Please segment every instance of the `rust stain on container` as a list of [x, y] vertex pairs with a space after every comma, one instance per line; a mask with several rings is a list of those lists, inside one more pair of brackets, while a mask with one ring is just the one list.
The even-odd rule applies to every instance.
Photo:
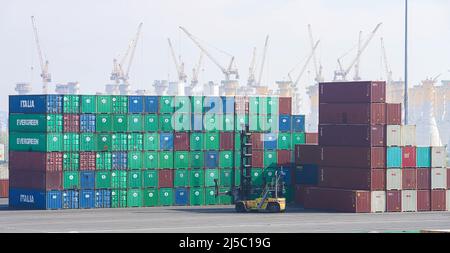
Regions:
[[382, 81], [362, 81], [358, 82], [333, 82], [319, 83], [319, 103], [347, 103], [350, 101], [354, 103], [381, 103], [385, 102], [386, 92], [386, 82]]
[[385, 146], [386, 144], [385, 127], [381, 125], [374, 125], [370, 126], [366, 125], [319, 125], [319, 144], [322, 146], [359, 146], [363, 147], [380, 146]]
[[385, 169], [365, 169], [357, 168], [335, 167], [319, 167], [319, 186], [325, 188], [355, 189], [363, 190], [376, 191], [384, 191], [386, 188], [386, 173]]
[[385, 105], [384, 103], [379, 103], [349, 104], [327, 104], [321, 103], [319, 106], [319, 124], [362, 124], [373, 125], [377, 124], [382, 125], [386, 124]]

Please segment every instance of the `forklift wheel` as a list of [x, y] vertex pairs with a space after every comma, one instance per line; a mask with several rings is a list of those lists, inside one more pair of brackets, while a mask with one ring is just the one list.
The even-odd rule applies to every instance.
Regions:
[[268, 203], [267, 207], [267, 211], [274, 213], [279, 213], [280, 211], [280, 207], [278, 203], [277, 203], [271, 202], [273, 203]]
[[247, 212], [246, 208], [244, 204], [245, 203], [240, 202], [238, 203], [236, 203], [235, 208], [236, 212], [240, 213], [244, 213]]

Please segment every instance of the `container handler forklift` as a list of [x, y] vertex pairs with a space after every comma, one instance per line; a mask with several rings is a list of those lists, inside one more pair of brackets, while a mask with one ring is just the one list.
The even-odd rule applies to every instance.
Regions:
[[[241, 166], [239, 167], [240, 179], [240, 185], [238, 186], [232, 185], [231, 191], [221, 192], [220, 193], [218, 181], [219, 180], [215, 179], [215, 187], [216, 197], [223, 195], [229, 195], [233, 196], [236, 212], [242, 213], [247, 212], [267, 212], [278, 213], [286, 211], [286, 199], [282, 197], [282, 192], [284, 192], [284, 183], [282, 183], [282, 177], [285, 175], [281, 167], [281, 171], [276, 171], [274, 176], [270, 182], [266, 182], [264, 177], [264, 188], [260, 196], [255, 198], [254, 196], [255, 189], [252, 188], [251, 177], [251, 165], [252, 149], [251, 136], [248, 125], [243, 125], [240, 134], [241, 146], [240, 150], [241, 154]], [[234, 175], [233, 178], [235, 180]]]

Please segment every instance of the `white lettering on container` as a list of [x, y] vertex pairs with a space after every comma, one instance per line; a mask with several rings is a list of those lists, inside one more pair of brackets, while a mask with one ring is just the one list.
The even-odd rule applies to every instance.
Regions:
[[17, 138], [17, 144], [20, 145], [39, 145], [39, 139], [31, 138]]
[[19, 198], [20, 200], [20, 202], [30, 203], [34, 203], [34, 196], [32, 195], [28, 195], [20, 194]]
[[39, 125], [39, 121], [35, 119], [18, 119], [16, 123], [17, 126], [37, 126]]
[[20, 107], [23, 108], [33, 108], [35, 107], [34, 102], [34, 100], [20, 100]]

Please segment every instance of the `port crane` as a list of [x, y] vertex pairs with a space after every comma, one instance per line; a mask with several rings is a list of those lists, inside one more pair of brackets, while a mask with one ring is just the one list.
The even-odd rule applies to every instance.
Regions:
[[392, 75], [392, 71], [389, 66], [387, 56], [383, 38], [380, 38], [381, 43], [382, 57], [382, 61], [384, 62], [384, 66], [386, 74], [386, 79], [387, 83], [392, 83], [393, 80]]
[[295, 82], [292, 78], [291, 74], [294, 70], [296, 68], [294, 68], [288, 73], [288, 77], [290, 81], [293, 88], [297, 90], [298, 84], [301, 78], [305, 72], [308, 65], [313, 57], [314, 54], [320, 42], [320, 40], [314, 44], [314, 45], [311, 52], [307, 58], [300, 72], [295, 80]]
[[235, 57], [227, 53], [226, 54], [231, 57], [228, 67], [225, 67], [220, 64], [217, 59], [214, 58], [200, 43], [192, 34], [188, 32], [186, 28], [180, 26], [179, 28], [184, 32], [209, 59], [221, 70], [225, 77], [225, 81], [226, 79], [228, 82], [233, 74], [236, 79], [239, 79], [239, 74], [237, 69], [234, 64]]
[[46, 58], [45, 62], [44, 60], [38, 35], [37, 27], [36, 25], [34, 16], [31, 16], [31, 20], [36, 44], [38, 53], [39, 61], [41, 69], [41, 73], [40, 75], [42, 79], [43, 84], [42, 89], [43, 93], [46, 94], [48, 93], [48, 83], [51, 82], [51, 75], [49, 72], [49, 62]]
[[[316, 55], [315, 52], [314, 52], [312, 58], [313, 56], [313, 60], [315, 72], [316, 76], [315, 75], [315, 80], [317, 83], [321, 82], [325, 81], [324, 80], [322, 72], [323, 68], [321, 63], [317, 63]], [[308, 30], [310, 41], [311, 49], [314, 51], [314, 41], [311, 24], [308, 24]]]
[[168, 43], [171, 53], [175, 66], [177, 71], [178, 77], [178, 81], [181, 83], [186, 83], [187, 77], [187, 76], [184, 71], [184, 62], [181, 61], [181, 56], [179, 56], [181, 63], [179, 63], [175, 54], [170, 38], [168, 38]]
[[252, 58], [249, 69], [249, 75], [247, 83], [248, 86], [250, 86], [254, 85], [256, 81], [255, 80], [256, 59], [256, 47], [254, 47], [253, 50]]
[[191, 87], [194, 88], [198, 83], [198, 78], [200, 70], [202, 65], [203, 55], [204, 55], [202, 50], [200, 53], [200, 56], [197, 64], [195, 68], [192, 69], [193, 75], [192, 74]]
[[379, 23], [371, 33], [364, 43], [358, 43], [358, 48], [356, 57], [352, 60], [351, 64], [346, 68], [344, 69], [343, 65], [342, 64], [342, 59], [347, 53], [342, 56], [338, 58], [337, 63], [338, 61], [339, 70], [335, 71], [334, 74], [334, 81], [346, 80], [348, 74], [352, 68], [356, 65], [357, 65], [356, 73], [355, 77], [359, 79], [359, 61], [362, 54], [365, 50], [373, 38], [380, 27], [381, 27], [382, 23]]
[[262, 75], [263, 73], [265, 63], [266, 55], [268, 47], [269, 35], [267, 35], [265, 41], [263, 53], [262, 58], [260, 69], [259, 76], [256, 84], [257, 86], [261, 86]]

